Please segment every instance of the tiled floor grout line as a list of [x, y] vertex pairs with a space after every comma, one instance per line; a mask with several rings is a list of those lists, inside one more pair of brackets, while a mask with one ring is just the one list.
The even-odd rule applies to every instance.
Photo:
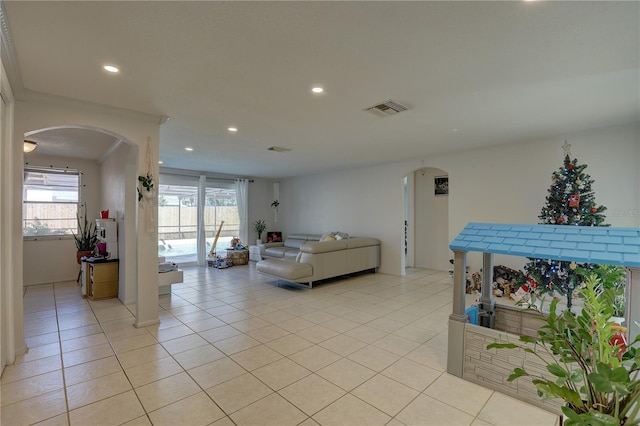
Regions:
[[[63, 386], [64, 396], [65, 396], [66, 416], [68, 424], [70, 424], [70, 411], [65, 372], [65, 365], [63, 353], [62, 342], [62, 337], [60, 331], [60, 325], [58, 311], [58, 302], [56, 296], [56, 290], [55, 283], [52, 283], [52, 287], [54, 308], [56, 313], [56, 324], [58, 337], [58, 341], [60, 353], [59, 354], [60, 358], [61, 372]], [[26, 295], [26, 289], [25, 292]]]

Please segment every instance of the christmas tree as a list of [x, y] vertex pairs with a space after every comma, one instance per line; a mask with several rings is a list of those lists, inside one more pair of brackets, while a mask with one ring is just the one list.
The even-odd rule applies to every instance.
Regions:
[[[587, 166], [578, 164], [577, 159], [571, 160], [570, 145], [565, 142], [563, 148], [565, 152], [564, 164], [552, 176], [552, 184], [548, 191], [548, 196], [539, 216], [542, 224], [589, 226], [606, 226], [604, 212], [606, 207], [596, 204], [594, 193], [591, 188], [593, 180], [585, 171]], [[592, 269], [591, 265], [545, 259], [532, 259], [525, 265], [526, 279], [525, 290], [540, 295], [557, 293], [566, 296], [567, 308], [571, 310], [573, 293], [575, 289], [583, 280], [578, 271]]]

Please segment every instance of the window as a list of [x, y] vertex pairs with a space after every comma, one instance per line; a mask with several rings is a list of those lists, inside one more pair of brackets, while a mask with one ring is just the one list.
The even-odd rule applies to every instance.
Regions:
[[24, 167], [23, 196], [23, 233], [24, 237], [45, 236], [55, 236], [70, 235], [78, 230], [76, 217], [78, 209], [79, 195], [79, 172], [75, 170], [65, 169]]

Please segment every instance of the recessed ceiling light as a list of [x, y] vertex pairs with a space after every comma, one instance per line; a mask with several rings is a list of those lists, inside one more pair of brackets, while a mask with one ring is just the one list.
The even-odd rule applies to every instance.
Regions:
[[322, 87], [318, 86], [314, 86], [311, 90], [313, 93], [318, 94], [323, 93], [324, 91], [324, 89]]
[[226, 129], [230, 132], [237, 132], [238, 130], [238, 128], [234, 127], [229, 127]]
[[185, 147], [184, 149], [187, 151], [192, 151], [195, 150], [191, 147]]
[[106, 65], [102, 68], [105, 70], [111, 73], [117, 73], [119, 72], [119, 68], [115, 66], [111, 65]]
[[163, 164], [163, 162], [164, 161], [160, 160], [159, 159], [158, 164]]

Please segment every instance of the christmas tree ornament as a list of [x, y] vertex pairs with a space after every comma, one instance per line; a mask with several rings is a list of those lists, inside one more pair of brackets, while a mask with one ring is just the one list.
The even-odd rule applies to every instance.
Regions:
[[569, 207], [578, 207], [580, 202], [580, 194], [578, 193], [573, 193], [569, 198]]

